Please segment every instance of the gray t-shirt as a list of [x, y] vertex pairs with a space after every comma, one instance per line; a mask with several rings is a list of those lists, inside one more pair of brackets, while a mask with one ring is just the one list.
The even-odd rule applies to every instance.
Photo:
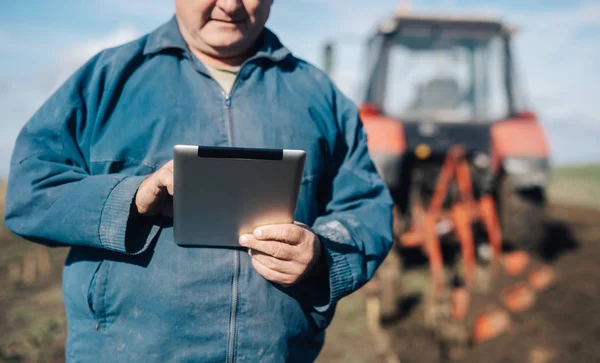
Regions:
[[226, 94], [229, 94], [233, 85], [238, 72], [239, 72], [240, 66], [222, 67], [218, 68], [204, 63], [204, 65], [213, 79], [217, 82]]

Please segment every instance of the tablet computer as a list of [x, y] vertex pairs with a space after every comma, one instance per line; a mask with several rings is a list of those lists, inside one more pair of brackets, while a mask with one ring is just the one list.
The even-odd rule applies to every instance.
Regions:
[[174, 150], [174, 213], [173, 217], [174, 239], [177, 244], [183, 246], [207, 246], [238, 247], [238, 236], [245, 233], [252, 233], [255, 228], [263, 225], [293, 222], [306, 154], [301, 150], [237, 148], [227, 147], [210, 147], [183, 145], [175, 145]]

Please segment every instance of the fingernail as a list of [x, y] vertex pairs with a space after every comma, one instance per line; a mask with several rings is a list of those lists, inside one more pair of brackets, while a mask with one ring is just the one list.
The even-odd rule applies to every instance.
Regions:
[[253, 231], [255, 237], [260, 238], [262, 234], [262, 233], [261, 229], [255, 229], [254, 232]]
[[246, 245], [248, 241], [248, 237], [244, 235], [243, 235], [239, 237], [239, 244], [243, 246], [245, 246]]

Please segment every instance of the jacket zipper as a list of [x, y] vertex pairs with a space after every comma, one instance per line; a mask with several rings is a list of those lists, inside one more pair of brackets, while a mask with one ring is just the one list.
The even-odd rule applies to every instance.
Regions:
[[234, 363], [234, 356], [236, 332], [236, 316], [238, 300], [238, 285], [240, 265], [239, 256], [239, 251], [236, 250], [234, 257], [235, 263], [235, 267], [232, 288], [232, 301], [230, 321], [230, 337], [228, 350], [228, 354], [227, 363]]
[[[234, 256], [234, 272], [232, 286], [232, 301], [230, 317], [228, 352], [226, 360], [227, 363], [233, 363], [234, 359], [236, 335], [236, 319], [238, 300], [239, 272], [240, 274], [240, 251], [236, 249]], [[227, 130], [228, 146], [233, 147], [233, 137], [232, 124], [230, 115], [231, 95], [236, 85], [238, 78], [240, 72], [246, 62], [244, 62], [240, 67], [229, 93], [228, 93], [221, 89], [221, 93], [224, 99], [225, 118]], [[221, 86], [211, 77], [210, 77], [219, 88]]]
[[[236, 317], [238, 301], [238, 286], [239, 282], [240, 260], [239, 251], [236, 250], [234, 256], [234, 273], [232, 285], [232, 301], [230, 318], [229, 337], [229, 342], [227, 360], [228, 363], [234, 363], [234, 357], [236, 334]], [[227, 94], [223, 91], [224, 99], [224, 103], [227, 128], [228, 144], [229, 148], [233, 146], [233, 138], [232, 125], [230, 116], [231, 92]], [[231, 89], [233, 91], [233, 85]]]
[[231, 147], [233, 146], [232, 123], [231, 122], [230, 116], [231, 94], [231, 93], [228, 94], [223, 91], [224, 101], [224, 105], [226, 114], [226, 118], [228, 142], [228, 146]]
[[[236, 249], [234, 257], [234, 273], [232, 285], [232, 301], [230, 318], [229, 337], [228, 351], [226, 359], [227, 363], [234, 363], [234, 358], [236, 335], [236, 319], [238, 300], [238, 291], [240, 268], [240, 251]], [[221, 93], [224, 98], [224, 103], [228, 143], [229, 148], [233, 146], [233, 134], [230, 113], [231, 99], [231, 95], [238, 81], [239, 75], [245, 64], [249, 62], [252, 59], [247, 59], [240, 67], [230, 90], [228, 94], [223, 89]], [[194, 65], [195, 70], [208, 75], [220, 89], [220, 85], [211, 76]]]

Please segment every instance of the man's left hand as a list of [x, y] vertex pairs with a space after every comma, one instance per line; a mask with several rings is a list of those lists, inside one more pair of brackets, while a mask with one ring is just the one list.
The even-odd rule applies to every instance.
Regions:
[[258, 227], [252, 234], [245, 234], [240, 236], [239, 241], [240, 245], [247, 247], [255, 270], [266, 279], [286, 287], [297, 283], [314, 269], [319, 261], [321, 253], [321, 243], [317, 235], [307, 226], [296, 222], [295, 224], [281, 224]]

